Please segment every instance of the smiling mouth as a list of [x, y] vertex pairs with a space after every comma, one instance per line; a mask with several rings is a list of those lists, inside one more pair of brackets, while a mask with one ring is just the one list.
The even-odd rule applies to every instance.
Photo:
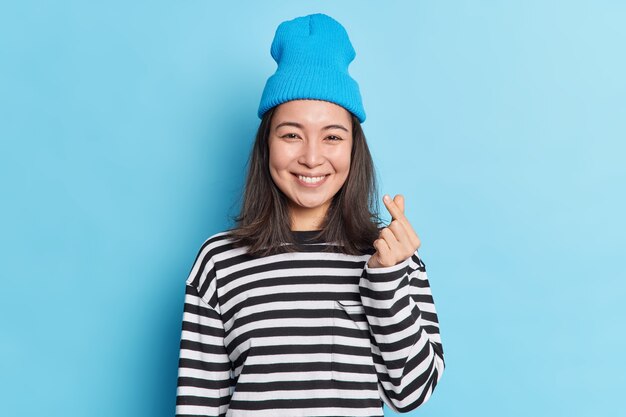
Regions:
[[298, 180], [300, 183], [305, 185], [312, 186], [319, 185], [324, 182], [325, 182], [325, 179], [331, 174], [327, 174], [322, 176], [311, 177], [295, 174], [293, 174]]

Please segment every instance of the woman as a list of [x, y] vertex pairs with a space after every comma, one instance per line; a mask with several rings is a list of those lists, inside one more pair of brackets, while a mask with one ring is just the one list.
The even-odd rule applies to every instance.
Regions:
[[417, 252], [421, 242], [404, 214], [403, 196], [383, 199], [393, 221], [382, 228], [377, 212], [373, 164], [361, 126], [365, 116], [358, 86], [346, 71], [355, 54], [344, 27], [327, 15], [315, 14], [283, 22], [277, 30], [270, 50], [279, 67], [266, 83], [258, 113], [261, 120], [252, 152], [245, 191], [236, 228], [209, 236], [200, 249], [187, 280], [180, 352], [176, 415], [235, 416], [383, 416], [383, 403], [398, 412], [409, 412], [429, 399], [445, 368], [437, 317], [424, 265]]

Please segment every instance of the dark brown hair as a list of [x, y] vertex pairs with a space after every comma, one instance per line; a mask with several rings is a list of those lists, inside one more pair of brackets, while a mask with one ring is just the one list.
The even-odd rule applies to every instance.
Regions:
[[[236, 227], [228, 231], [228, 236], [233, 239], [234, 247], [249, 246], [248, 253], [254, 256], [263, 256], [275, 253], [294, 251], [295, 247], [283, 243], [295, 244], [291, 230], [291, 223], [288, 208], [288, 199], [272, 180], [269, 169], [269, 136], [274, 107], [264, 114], [257, 131], [254, 145], [248, 161], [248, 172], [239, 215], [232, 218], [236, 223]], [[378, 197], [374, 166], [360, 122], [351, 112], [353, 138], [350, 166], [346, 181], [333, 198], [316, 238], [326, 242], [336, 242], [341, 251], [348, 254], [359, 255], [373, 249], [372, 243], [378, 236], [382, 221], [379, 216]]]

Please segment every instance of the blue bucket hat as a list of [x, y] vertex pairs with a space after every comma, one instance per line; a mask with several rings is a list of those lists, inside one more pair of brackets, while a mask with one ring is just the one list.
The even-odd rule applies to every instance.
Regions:
[[262, 94], [258, 112], [259, 119], [271, 108], [287, 101], [298, 99], [314, 99], [328, 101], [341, 106], [356, 116], [362, 124], [366, 119], [358, 84], [348, 73], [348, 66], [354, 59], [356, 54], [345, 29], [341, 24], [329, 16], [319, 13], [296, 18], [283, 22], [278, 26], [271, 47], [271, 55], [278, 65], [276, 72], [268, 78]]

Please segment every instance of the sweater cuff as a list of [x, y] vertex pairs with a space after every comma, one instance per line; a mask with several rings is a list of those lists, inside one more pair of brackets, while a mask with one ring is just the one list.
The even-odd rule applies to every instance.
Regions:
[[[403, 277], [407, 271], [409, 267], [410, 262], [412, 255], [406, 259], [396, 265], [385, 267], [372, 268], [368, 266], [368, 262], [366, 262], [364, 270], [367, 277], [370, 281], [391, 281], [396, 280]], [[417, 253], [417, 250], [414, 252]]]

